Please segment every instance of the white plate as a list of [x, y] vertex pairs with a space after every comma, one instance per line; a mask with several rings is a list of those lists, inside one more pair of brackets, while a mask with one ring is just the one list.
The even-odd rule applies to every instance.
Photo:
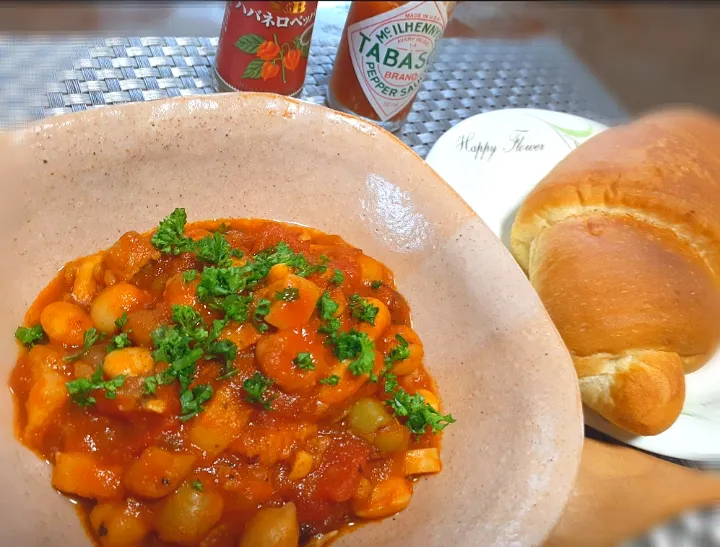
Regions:
[[[476, 115], [459, 123], [445, 133], [430, 150], [426, 160], [468, 203], [503, 242], [509, 247], [509, 233], [517, 209], [531, 189], [568, 153], [588, 139], [606, 129], [605, 125], [573, 115], [536, 109], [504, 109]], [[682, 413], [673, 426], [660, 435], [649, 437], [634, 436], [614, 426], [589, 409], [585, 408], [585, 420], [588, 425], [630, 445], [655, 453], [688, 460], [707, 461], [720, 459], [720, 354], [716, 354], [708, 364], [698, 371], [686, 376], [686, 398]]]

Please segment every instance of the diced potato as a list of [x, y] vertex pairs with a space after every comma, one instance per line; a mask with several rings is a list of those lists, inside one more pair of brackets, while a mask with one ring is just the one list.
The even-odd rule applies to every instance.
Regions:
[[438, 412], [440, 411], [440, 402], [438, 398], [435, 394], [428, 390], [424, 389], [418, 389], [415, 393], [420, 395], [424, 398], [425, 402]]
[[197, 287], [200, 282], [200, 277], [198, 276], [187, 284], [184, 279], [184, 273], [180, 272], [168, 280], [163, 295], [164, 301], [169, 305], [182, 305], [194, 307], [198, 305], [198, 299], [196, 293]]
[[389, 477], [375, 485], [369, 497], [363, 500], [354, 500], [353, 505], [353, 511], [358, 517], [373, 519], [386, 517], [396, 513], [406, 508], [410, 501], [412, 494], [412, 488], [410, 483], [405, 479], [398, 477]]
[[141, 308], [151, 300], [151, 296], [144, 291], [129, 283], [124, 282], [120, 282], [102, 291], [93, 302], [90, 311], [91, 317], [96, 327], [103, 333], [110, 334], [117, 332], [118, 328], [114, 322], [124, 314]]
[[25, 405], [27, 414], [27, 421], [23, 435], [25, 442], [31, 445], [36, 445], [44, 433], [47, 426], [51, 423], [53, 418], [68, 401], [68, 395], [64, 378], [56, 372], [51, 370], [47, 370], [35, 376], [35, 381], [30, 391]]
[[90, 523], [94, 533], [103, 547], [141, 547], [144, 540], [151, 530], [149, 513], [139, 503], [133, 500], [126, 500], [122, 502], [116, 502], [98, 503], [92, 510], [90, 514]]
[[65, 366], [63, 359], [63, 353], [42, 343], [33, 347], [28, 354], [29, 363], [31, 370], [33, 382], [38, 382], [45, 372], [50, 371], [61, 372]]
[[54, 302], [45, 307], [40, 316], [40, 322], [44, 331], [53, 342], [74, 347], [79, 347], [83, 345], [85, 331], [93, 327], [92, 320], [84, 310], [77, 305], [69, 302], [60, 301]]
[[438, 448], [425, 448], [421, 449], [410, 450], [405, 453], [405, 471], [406, 475], [411, 475], [431, 473], [438, 473], [441, 469], [441, 465]]
[[372, 444], [383, 454], [389, 454], [403, 451], [407, 449], [410, 441], [410, 432], [408, 428], [400, 424], [397, 420], [393, 420], [392, 422], [379, 429], [375, 434], [372, 440]]
[[160, 502], [156, 516], [155, 527], [159, 537], [162, 541], [192, 546], [196, 544], [206, 536], [222, 516], [223, 506], [222, 496], [206, 487], [202, 492], [194, 489], [189, 483], [185, 482], [180, 488]]
[[[286, 277], [270, 284], [267, 289], [268, 298], [271, 302], [270, 311], [265, 317], [266, 322], [281, 330], [288, 330], [303, 326], [307, 323], [314, 311], [321, 292], [318, 286], [313, 282], [299, 276], [291, 274]], [[298, 289], [298, 298], [293, 301], [277, 300], [276, 294], [286, 289]]]
[[388, 307], [381, 301], [375, 298], [365, 298], [367, 303], [378, 308], [378, 312], [374, 319], [374, 323], [360, 322], [355, 326], [356, 330], [366, 333], [369, 338], [374, 341], [390, 326], [391, 318]]
[[386, 281], [386, 268], [378, 261], [366, 255], [362, 254], [357, 257], [357, 261], [360, 266], [362, 280], [367, 284], [371, 283], [373, 281]]
[[101, 266], [104, 254], [101, 252], [84, 258], [79, 261], [76, 271], [73, 285], [72, 294], [76, 301], [84, 305], [89, 305], [99, 289], [95, 274], [97, 269]]
[[143, 400], [141, 403], [142, 408], [151, 412], [158, 414], [162, 414], [166, 413], [168, 409], [168, 405], [166, 401], [161, 399], [152, 399], [148, 400]]
[[100, 499], [114, 497], [120, 489], [120, 468], [101, 464], [93, 455], [85, 453], [61, 453], [56, 453], [55, 466], [53, 470], [52, 481], [54, 487], [62, 492], [92, 499]]
[[167, 451], [155, 446], [150, 446], [143, 451], [139, 458], [133, 462], [125, 474], [123, 480], [125, 487], [131, 492], [141, 497], [153, 499], [164, 497], [174, 491], [178, 486], [191, 472], [196, 459], [194, 455], [175, 453]]
[[136, 232], [132, 231], [123, 234], [115, 244], [109, 248], [105, 256], [104, 263], [107, 269], [112, 270], [116, 275], [116, 277], [122, 280], [128, 280], [136, 274], [146, 265], [152, 260], [157, 260], [160, 256], [160, 252], [153, 247], [147, 236], [142, 236]]
[[249, 347], [258, 342], [262, 336], [251, 323], [246, 323], [238, 324], [233, 322], [224, 329], [221, 333], [218, 339], [231, 341], [236, 345], [238, 352]]
[[149, 349], [140, 347], [129, 347], [113, 351], [107, 354], [104, 362], [103, 371], [106, 377], [110, 378], [114, 378], [120, 375], [131, 376], [146, 376], [153, 372], [155, 364], [152, 353]]
[[152, 332], [161, 326], [172, 323], [172, 313], [169, 306], [161, 305], [153, 309], [145, 310], [139, 310], [128, 313], [128, 320], [124, 329], [133, 343], [139, 346], [151, 347], [152, 343], [151, 336]]
[[252, 408], [243, 402], [241, 398], [233, 392], [229, 386], [220, 387], [206, 406], [206, 410], [197, 417], [192, 420], [188, 437], [193, 444], [211, 455], [219, 454], [234, 440], [239, 437], [246, 425], [252, 412]]
[[373, 488], [372, 484], [369, 480], [364, 477], [361, 477], [355, 492], [353, 495], [353, 499], [364, 500], [368, 498], [372, 492]]
[[362, 398], [355, 402], [352, 407], [348, 416], [348, 424], [351, 428], [360, 433], [365, 434], [373, 433], [382, 426], [391, 422], [392, 418], [386, 408], [385, 404], [373, 398]]
[[297, 519], [296, 506], [292, 503], [287, 503], [279, 508], [264, 508], [258, 511], [246, 525], [239, 547], [297, 547], [299, 540], [299, 527]]
[[301, 479], [308, 475], [312, 469], [313, 465], [313, 456], [304, 450], [301, 450], [296, 453], [292, 468], [289, 474], [288, 478], [293, 481]]

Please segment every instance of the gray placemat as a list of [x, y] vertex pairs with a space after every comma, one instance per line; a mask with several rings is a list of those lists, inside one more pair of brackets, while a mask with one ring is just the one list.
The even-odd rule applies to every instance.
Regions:
[[[0, 125], [10, 127], [32, 120], [110, 105], [172, 97], [214, 93], [212, 74], [217, 38], [134, 37], [128, 38], [82, 39], [59, 42], [0, 37], [0, 104], [11, 106], [0, 115]], [[627, 115], [577, 60], [557, 40], [544, 38], [530, 41], [445, 39], [440, 42], [435, 60], [423, 84], [413, 109], [399, 136], [423, 157], [440, 135], [457, 122], [479, 112], [508, 107], [534, 107], [569, 112], [607, 123], [618, 123]], [[323, 104], [337, 46], [337, 37], [313, 41], [303, 98]]]

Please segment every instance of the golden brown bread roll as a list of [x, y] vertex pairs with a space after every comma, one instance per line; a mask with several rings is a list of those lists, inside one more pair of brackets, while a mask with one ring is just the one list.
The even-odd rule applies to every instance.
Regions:
[[574, 358], [584, 403], [618, 426], [640, 435], [654, 435], [668, 428], [678, 417], [684, 400], [684, 374], [704, 364], [714, 351], [720, 332], [720, 119], [696, 110], [678, 109], [653, 114], [625, 126], [612, 128], [586, 142], [560, 162], [529, 195], [518, 212], [512, 228], [511, 240], [512, 252], [531, 280]]

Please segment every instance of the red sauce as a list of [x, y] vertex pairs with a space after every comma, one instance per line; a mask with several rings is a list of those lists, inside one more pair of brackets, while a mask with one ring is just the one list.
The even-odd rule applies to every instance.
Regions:
[[[399, 343], [391, 334], [400, 327], [414, 350], [423, 346], [410, 328], [410, 312], [404, 299], [395, 289], [392, 272], [340, 238], [309, 229], [261, 220], [229, 220], [193, 223], [184, 232], [195, 241], [219, 229], [231, 248], [242, 252], [245, 258], [233, 258], [233, 267], [241, 267], [257, 253], [275, 249], [282, 241], [312, 266], [325, 265], [300, 278], [292, 267], [277, 266], [250, 291], [252, 311], [263, 297], [271, 301], [271, 311], [259, 321], [228, 321], [219, 338], [235, 343], [234, 376], [220, 380], [227, 364], [206, 354], [197, 363], [190, 387], [211, 386], [213, 394], [198, 415], [183, 421], [179, 381], [159, 385], [153, 395], [146, 390], [146, 379], [170, 367], [156, 358], [153, 331], [174, 324], [172, 305], [188, 305], [209, 326], [224, 315], [215, 304], [198, 298], [197, 288], [208, 265], [193, 252], [162, 254], [150, 243], [152, 234], [126, 233], [109, 250], [68, 263], [26, 312], [25, 326], [42, 325], [47, 336], [29, 351], [22, 350], [9, 382], [16, 402], [17, 438], [53, 465], [53, 486], [77, 500], [90, 536], [100, 545], [245, 545], [257, 530], [279, 525], [299, 545], [369, 517], [384, 517], [406, 506], [414, 474], [406, 475], [406, 451], [420, 448], [439, 449], [439, 434], [413, 435], [386, 403], [385, 378], [373, 382], [368, 373], [354, 375], [338, 358], [327, 334], [317, 332], [326, 323], [315, 304], [325, 291], [338, 304], [339, 334], [355, 329], [374, 342], [373, 375], [382, 373], [385, 356]], [[111, 379], [117, 368], [126, 374], [113, 399], [101, 388], [88, 393], [96, 402], [83, 407], [69, 397], [67, 383], [91, 376], [103, 362], [104, 381]], [[421, 388], [428, 402], [437, 401], [434, 383], [419, 360], [397, 379], [409, 395]], [[75, 361], [66, 358], [83, 350], [63, 328], [71, 324], [109, 331]], [[351, 421], [363, 404], [380, 410], [380, 426], [372, 431], [359, 431]], [[250, 399], [246, 381], [258, 373], [272, 382], [259, 401]], [[374, 325], [353, 315], [352, 297], [377, 308]], [[271, 525], [259, 519], [254, 533], [250, 522], [268, 508], [293, 507], [296, 517], [272, 513]], [[108, 343], [123, 332], [132, 347], [108, 352]], [[54, 318], [49, 310], [59, 302], [68, 302], [74, 312]], [[300, 369], [293, 361], [303, 353], [311, 353], [313, 368]], [[120, 329], [107, 324], [107, 313], [117, 320], [124, 311], [128, 320]], [[290, 300], [276, 299], [277, 287], [290, 290]], [[320, 382], [334, 376], [340, 377], [336, 386]], [[185, 280], [183, 272], [195, 269], [196, 278]], [[408, 368], [414, 356], [395, 363]]]

